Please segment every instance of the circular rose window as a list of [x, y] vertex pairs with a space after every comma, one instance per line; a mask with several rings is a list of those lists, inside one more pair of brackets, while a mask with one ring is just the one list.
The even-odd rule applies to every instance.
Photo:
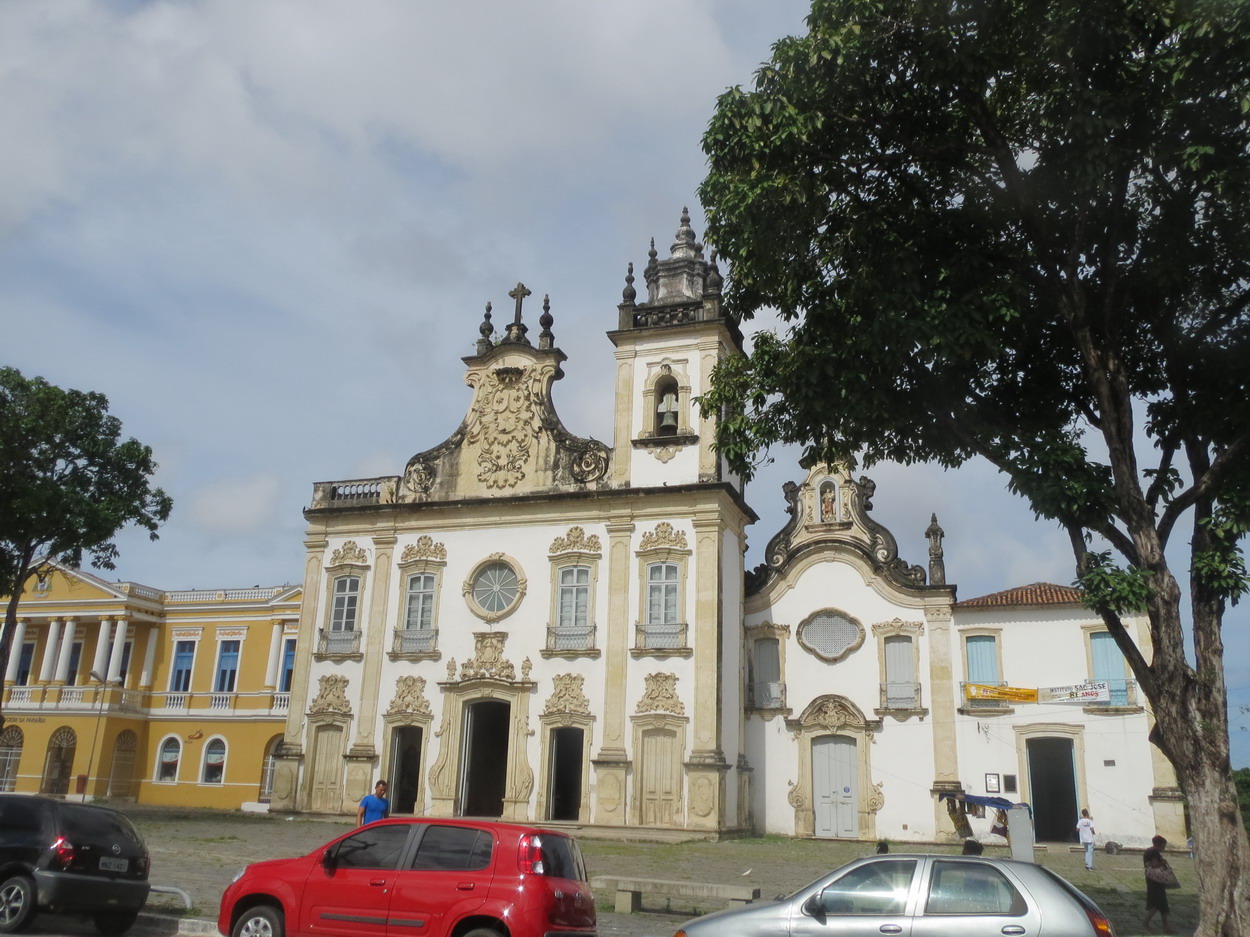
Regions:
[[525, 593], [525, 580], [519, 577], [513, 564], [496, 555], [477, 568], [466, 584], [465, 594], [471, 608], [479, 617], [491, 622], [496, 621], [513, 611]]

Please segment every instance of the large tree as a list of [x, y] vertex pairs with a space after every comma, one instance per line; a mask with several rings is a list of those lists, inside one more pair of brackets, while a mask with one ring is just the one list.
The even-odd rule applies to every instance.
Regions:
[[[94, 567], [112, 569], [117, 550], [112, 538], [126, 524], [135, 523], [157, 538], [157, 528], [168, 516], [173, 502], [162, 489], [150, 487], [150, 478], [156, 469], [150, 448], [132, 439], [121, 440], [122, 422], [108, 412], [108, 401], [103, 394], [61, 389], [38, 377], [26, 378], [16, 369], [0, 367], [0, 595], [8, 595], [0, 648], [0, 675], [7, 669], [20, 599], [28, 579], [48, 559], [79, 567], [86, 554]], [[5, 721], [0, 711], [0, 729]]]
[[[723, 93], [703, 141], [711, 167], [700, 193], [708, 215], [708, 240], [731, 265], [726, 299], [739, 317], [774, 306], [789, 325], [757, 337], [751, 354], [720, 366], [704, 410], [725, 413], [717, 443], [744, 472], [759, 449], [780, 441], [804, 443], [812, 456], [842, 464], [989, 459], [1040, 516], [1058, 521], [1072, 542], [1078, 581], [1125, 655], [1154, 712], [1153, 740], [1173, 763], [1188, 802], [1201, 864], [1201, 935], [1250, 935], [1250, 852], [1231, 773], [1221, 627], [1225, 608], [1248, 589], [1241, 547], [1250, 518], [1250, 0], [815, 0], [805, 36], [782, 39], [750, 88]], [[1122, 625], [1121, 614], [1145, 608], [1152, 646], [1140, 649]]]

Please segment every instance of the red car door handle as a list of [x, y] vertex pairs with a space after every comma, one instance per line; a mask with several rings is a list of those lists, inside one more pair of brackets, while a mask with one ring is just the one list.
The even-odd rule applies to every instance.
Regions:
[[475, 886], [473, 882], [461, 882], [457, 884], [457, 889], [466, 891], [473, 890]]
[[383, 879], [374, 879], [376, 880], [371, 880], [369, 884], [372, 886], [384, 886], [387, 884], [387, 880]]

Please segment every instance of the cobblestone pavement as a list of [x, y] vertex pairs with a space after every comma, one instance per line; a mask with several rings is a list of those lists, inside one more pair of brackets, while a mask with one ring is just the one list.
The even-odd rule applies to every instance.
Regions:
[[[353, 826], [350, 819], [166, 809], [126, 805], [120, 808], [132, 818], [146, 839], [152, 858], [151, 883], [179, 888], [189, 894], [194, 908], [188, 913], [177, 895], [153, 894], [132, 937], [169, 937], [175, 933], [213, 935], [220, 894], [239, 869], [261, 859], [304, 855]], [[742, 884], [761, 888], [762, 897], [769, 898], [795, 890], [830, 869], [870, 851], [870, 844], [768, 837], [712, 842], [654, 843], [595, 839], [590, 831], [577, 834], [591, 874]], [[1054, 844], [1038, 854], [1038, 860], [1082, 888], [1111, 916], [1119, 937], [1139, 935], [1144, 895], [1140, 853], [1098, 854], [1095, 872], [1084, 871], [1079, 851]], [[685, 919], [720, 907], [696, 905], [643, 895], [643, 914], [615, 914], [613, 893], [596, 891], [601, 937], [670, 937]], [[1191, 932], [1196, 921], [1196, 877], [1192, 862], [1182, 853], [1170, 858], [1184, 887], [1171, 895], [1173, 933]], [[97, 937], [88, 923], [44, 915], [31, 931], [45, 937]], [[954, 848], [933, 846], [918, 851], [953, 852]], [[1005, 854], [1005, 850], [988, 849], [988, 854]]]

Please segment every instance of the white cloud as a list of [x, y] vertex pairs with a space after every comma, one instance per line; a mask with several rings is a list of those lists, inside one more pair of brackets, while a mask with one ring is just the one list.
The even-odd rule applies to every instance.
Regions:
[[283, 497], [284, 479], [270, 473], [245, 477], [225, 480], [193, 490], [182, 507], [190, 523], [212, 534], [225, 534], [242, 537], [271, 528], [277, 520], [277, 509]]

